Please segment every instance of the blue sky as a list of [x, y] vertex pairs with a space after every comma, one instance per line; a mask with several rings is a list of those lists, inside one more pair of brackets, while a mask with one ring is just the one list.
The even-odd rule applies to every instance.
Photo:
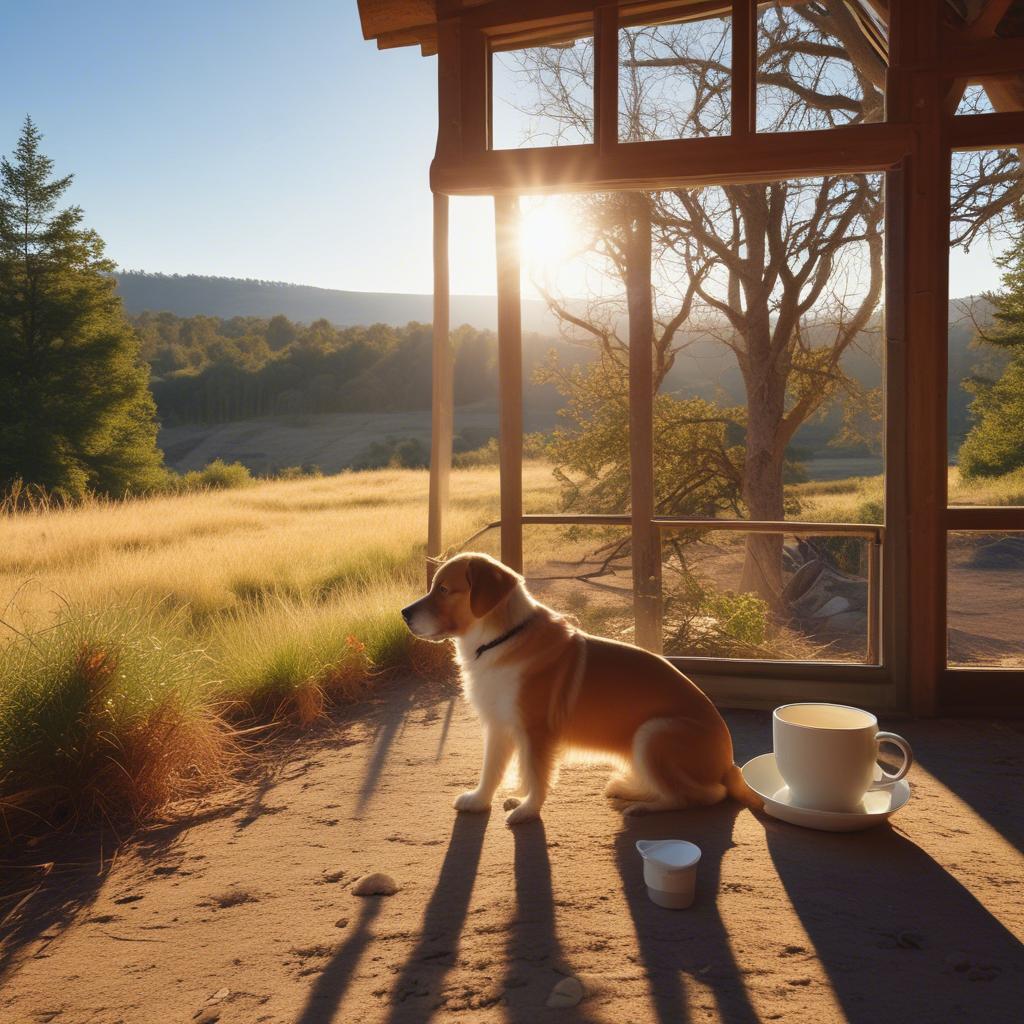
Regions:
[[[3, 0], [3, 41], [0, 45], [0, 150], [10, 153], [23, 117], [29, 112], [45, 135], [44, 149], [62, 171], [76, 174], [71, 196], [107, 242], [110, 256], [126, 268], [267, 278], [340, 288], [426, 292], [430, 290], [430, 199], [427, 176], [435, 135], [436, 60], [420, 58], [418, 49], [382, 51], [362, 39], [354, 0], [69, 0]], [[493, 292], [492, 278], [478, 267], [465, 267], [456, 290]], [[471, 229], [486, 211], [479, 200], [461, 211], [460, 224]]]
[[[85, 209], [87, 222], [105, 238], [110, 256], [125, 268], [263, 278], [355, 290], [430, 292], [430, 199], [427, 176], [435, 136], [436, 59], [420, 57], [418, 48], [380, 51], [361, 37], [355, 0], [3, 0], [0, 52], [0, 150], [10, 152], [26, 112], [45, 134], [44, 150], [56, 160], [58, 173], [75, 173], [71, 198]], [[488, 199], [453, 201], [452, 291], [493, 293], [493, 230]], [[990, 262], [981, 245], [970, 257], [953, 256], [954, 295], [993, 284]]]

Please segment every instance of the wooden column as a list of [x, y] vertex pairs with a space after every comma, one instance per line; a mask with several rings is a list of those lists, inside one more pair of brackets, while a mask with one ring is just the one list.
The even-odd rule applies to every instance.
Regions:
[[946, 412], [947, 381], [949, 168], [944, 123], [946, 86], [933, 71], [939, 60], [939, 21], [929, 0], [905, 0], [892, 8], [892, 59], [888, 105], [890, 118], [910, 118], [916, 126], [917, 147], [897, 179], [901, 192], [887, 226], [894, 228], [893, 215], [900, 216], [898, 228], [905, 231], [903, 258], [889, 270], [901, 276], [905, 302], [902, 310], [905, 371], [903, 394], [905, 425], [906, 519], [900, 526], [906, 539], [905, 590], [907, 625], [907, 670], [912, 711], [917, 714], [934, 714], [939, 680], [945, 665], [946, 617], [946, 544], [945, 523], [947, 463]]
[[499, 383], [499, 418], [501, 545], [501, 560], [512, 569], [521, 572], [523, 564], [522, 521], [522, 454], [523, 448], [521, 308], [519, 234], [519, 202], [516, 196], [498, 196], [494, 198], [495, 208]]
[[661, 652], [661, 576], [660, 533], [653, 523], [655, 505], [653, 463], [653, 405], [652, 382], [653, 312], [651, 286], [651, 231], [649, 199], [641, 194], [636, 196], [627, 287], [629, 326], [629, 422], [631, 501], [631, 535], [634, 597], [635, 640], [638, 645], [657, 652]]
[[618, 47], [619, 43], [618, 10], [614, 3], [598, 8], [595, 12], [595, 64], [594, 105], [595, 141], [599, 150], [606, 154], [610, 153], [618, 143], [618, 120], [619, 86]]
[[[431, 451], [429, 487], [427, 557], [432, 560], [442, 553], [444, 544], [443, 533], [449, 498], [449, 481], [452, 453], [453, 421], [453, 362], [450, 338], [449, 285], [449, 200], [446, 195], [435, 193], [433, 197], [433, 327]], [[433, 575], [434, 563], [428, 560], [427, 570], [428, 586]]]
[[732, 9], [732, 85], [731, 108], [731, 134], [735, 137], [745, 137], [754, 131], [756, 118], [755, 93], [756, 28], [757, 24], [755, 0], [733, 0]]

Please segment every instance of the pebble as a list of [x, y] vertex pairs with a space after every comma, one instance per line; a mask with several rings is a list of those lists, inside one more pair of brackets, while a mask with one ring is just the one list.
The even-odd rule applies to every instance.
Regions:
[[215, 1024], [220, 1020], [221, 1012], [219, 1008], [214, 1006], [206, 1006], [197, 1011], [193, 1016], [193, 1020], [198, 1024]]
[[346, 916], [338, 919], [335, 923], [335, 927], [341, 929], [347, 927], [349, 920]]
[[570, 976], [562, 979], [554, 986], [546, 1002], [546, 1006], [550, 1008], [564, 1008], [576, 1006], [583, 998], [585, 993], [583, 985], [578, 978]]
[[389, 896], [397, 892], [398, 887], [392, 876], [381, 872], [376, 872], [365, 875], [356, 881], [352, 889], [353, 894], [359, 896], [383, 895]]
[[210, 997], [210, 1002], [218, 1002], [227, 998], [231, 991], [226, 987], [222, 987]]

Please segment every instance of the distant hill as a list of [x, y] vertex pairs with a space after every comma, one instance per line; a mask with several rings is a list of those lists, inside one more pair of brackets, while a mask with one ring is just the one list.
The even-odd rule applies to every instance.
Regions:
[[[123, 270], [116, 274], [117, 289], [127, 312], [166, 311], [182, 316], [204, 315], [229, 319], [236, 316], [271, 317], [280, 314], [294, 321], [309, 323], [322, 318], [342, 327], [383, 323], [399, 326], [412, 321], [428, 323], [432, 320], [432, 295], [356, 292], [260, 280], [196, 275], [171, 275]], [[494, 296], [452, 295], [451, 300], [451, 322], [453, 327], [466, 323], [481, 329], [496, 329], [496, 300]], [[554, 333], [558, 328], [542, 302], [526, 300], [523, 304], [523, 326], [525, 330]]]
[[[180, 317], [269, 318], [280, 315], [307, 326], [323, 319], [341, 328], [379, 323], [401, 328], [412, 321], [428, 325], [433, 312], [430, 295], [351, 292], [245, 279], [128, 272], [117, 274], [118, 290], [130, 314], [165, 311]], [[298, 364], [287, 394], [296, 414], [378, 410], [389, 414], [426, 412], [430, 403], [430, 328], [416, 328], [422, 339], [355, 367]], [[201, 416], [174, 416], [170, 406], [171, 388], [184, 400], [205, 384], [219, 400], [229, 397], [225, 369], [175, 371], [147, 352], [154, 369], [154, 384], [165, 425], [164, 442], [173, 463], [203, 457], [219, 447], [260, 469], [285, 457], [285, 451], [263, 458], [254, 451], [273, 448], [260, 442], [251, 452], [235, 438], [256, 429], [250, 413], [230, 409], [210, 418], [209, 403], [195, 405], [205, 410]], [[1006, 360], [997, 352], [972, 346], [976, 323], [989, 321], [992, 309], [983, 297], [967, 297], [949, 302], [949, 450], [955, 453], [970, 424], [968, 393], [962, 387], [963, 380], [974, 375], [998, 376]], [[718, 340], [692, 332], [663, 386], [667, 392], [705, 397], [728, 405], [744, 403], [744, 391], [735, 358]], [[532, 384], [533, 371], [553, 348], [563, 363], [588, 362], [591, 352], [557, 338], [557, 325], [541, 302], [525, 302], [524, 307], [524, 357], [527, 429], [549, 430], [562, 400], [553, 388]], [[497, 398], [493, 340], [475, 338], [475, 358], [457, 359], [457, 400], [461, 406], [487, 410]], [[828, 448], [843, 424], [839, 406], [802, 427], [793, 442], [802, 451], [852, 458], [868, 455], [865, 450]], [[881, 382], [880, 317], [843, 359], [844, 369], [867, 389]], [[469, 324], [479, 331], [495, 330], [495, 298], [486, 296], [452, 296], [452, 325]], [[264, 381], [235, 367], [236, 389], [267, 404], [272, 400]], [[420, 415], [414, 424], [401, 418], [368, 428], [368, 434], [404, 430], [419, 438], [430, 422]], [[313, 424], [308, 417], [294, 435], [287, 458], [302, 462], [303, 435]], [[325, 467], [341, 464], [352, 454], [345, 446], [320, 452]], [[321, 426], [330, 433], [350, 421], [336, 417]], [[255, 331], [258, 324], [223, 325], [234, 333]], [[267, 421], [258, 431], [274, 433], [274, 426]], [[203, 445], [197, 439], [209, 429], [211, 435]], [[266, 411], [281, 412], [275, 399]], [[188, 426], [180, 438], [172, 428]], [[279, 359], [273, 369], [285, 369]], [[877, 423], [868, 432], [878, 434]]]

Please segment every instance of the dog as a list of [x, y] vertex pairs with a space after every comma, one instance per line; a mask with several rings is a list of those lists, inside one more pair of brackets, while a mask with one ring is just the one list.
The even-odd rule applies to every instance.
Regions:
[[486, 554], [468, 553], [453, 557], [438, 568], [427, 594], [401, 611], [412, 634], [430, 641], [453, 639], [465, 694], [480, 716], [484, 734], [483, 765], [477, 787], [455, 798], [457, 811], [488, 811], [513, 755], [517, 753], [523, 799], [506, 801], [507, 823], [511, 826], [540, 816], [559, 757], [571, 751], [609, 758], [623, 766], [604, 790], [607, 797], [623, 802], [625, 813], [636, 814], [715, 804], [729, 796], [755, 809], [761, 805], [734, 762], [730, 731], [707, 695], [666, 660], [640, 648], [585, 633], [529, 595], [523, 577]]

